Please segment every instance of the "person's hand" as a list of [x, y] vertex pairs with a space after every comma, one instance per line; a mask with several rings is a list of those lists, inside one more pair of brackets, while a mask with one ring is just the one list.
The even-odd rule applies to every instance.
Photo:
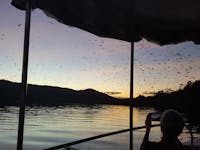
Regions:
[[150, 114], [148, 114], [145, 121], [146, 131], [150, 131], [151, 127], [151, 118]]
[[152, 115], [148, 114], [145, 121], [146, 130], [143, 140], [143, 144], [142, 145], [148, 141], [151, 127], [151, 116]]

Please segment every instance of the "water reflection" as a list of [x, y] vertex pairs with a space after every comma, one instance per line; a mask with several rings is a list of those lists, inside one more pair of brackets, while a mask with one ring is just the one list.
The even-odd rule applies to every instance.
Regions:
[[[55, 107], [28, 107], [26, 111], [25, 129], [24, 140], [24, 149], [29, 150], [41, 149], [85, 138], [105, 133], [119, 130], [129, 128], [129, 107], [125, 106], [101, 105], [88, 106], [84, 105], [67, 105], [69, 106]], [[18, 115], [18, 107], [6, 107], [4, 108], [0, 108], [0, 147], [3, 147], [4, 150], [11, 150], [16, 148], [17, 131]], [[129, 136], [128, 132], [123, 134], [120, 134], [77, 145], [75, 147], [88, 150], [91, 149], [106, 149], [110, 150], [115, 149], [128, 149], [129, 140]], [[134, 108], [134, 126], [139, 126], [144, 125], [144, 121], [146, 117], [147, 113], [154, 111], [153, 109], [142, 109]], [[143, 138], [144, 130], [139, 130], [134, 133], [134, 144], [135, 150], [139, 148], [142, 138]], [[160, 134], [160, 128], [154, 128], [151, 133], [150, 137], [154, 140], [159, 140], [161, 135]]]

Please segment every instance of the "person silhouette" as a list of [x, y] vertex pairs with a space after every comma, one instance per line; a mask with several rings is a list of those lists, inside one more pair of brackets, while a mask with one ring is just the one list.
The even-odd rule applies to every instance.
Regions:
[[151, 118], [150, 114], [148, 114], [145, 122], [146, 130], [145, 137], [144, 135], [143, 141], [141, 145], [140, 150], [188, 150], [189, 148], [184, 146], [178, 138], [178, 136], [182, 133], [184, 126], [184, 120], [180, 113], [178, 111], [171, 109], [164, 111], [160, 119], [160, 124], [162, 135], [162, 137], [160, 141], [158, 142], [153, 142], [149, 141], [149, 135], [151, 128]]

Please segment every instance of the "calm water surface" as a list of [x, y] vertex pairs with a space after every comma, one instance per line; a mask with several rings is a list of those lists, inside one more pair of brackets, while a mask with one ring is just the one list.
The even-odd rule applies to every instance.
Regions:
[[[27, 150], [42, 150], [42, 149], [77, 140], [105, 133], [129, 128], [129, 107], [125, 106], [101, 105], [89, 106], [71, 105], [61, 107], [37, 107], [27, 108], [26, 113], [25, 127], [24, 134], [24, 149]], [[18, 111], [19, 111], [17, 107], [7, 107], [3, 108], [0, 108], [0, 150], [12, 150], [16, 149], [17, 134], [18, 118]], [[124, 133], [88, 142], [74, 146], [76, 148], [83, 150], [124, 150], [129, 149], [129, 133]], [[155, 111], [152, 109], [142, 109], [134, 108], [134, 126], [140, 126], [144, 125], [144, 121], [147, 113]], [[144, 134], [144, 130], [139, 130], [134, 132], [134, 146], [135, 150], [139, 149], [140, 144]], [[151, 139], [156, 140], [160, 139], [160, 128], [154, 128], [151, 133]]]

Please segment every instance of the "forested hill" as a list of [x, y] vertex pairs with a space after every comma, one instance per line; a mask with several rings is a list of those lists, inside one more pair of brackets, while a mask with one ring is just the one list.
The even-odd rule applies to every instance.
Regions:
[[183, 112], [187, 112], [191, 114], [196, 114], [194, 117], [198, 116], [200, 122], [200, 116], [198, 115], [197, 114], [200, 114], [200, 104], [199, 106], [200, 100], [200, 80], [193, 82], [188, 82], [185, 87], [176, 91], [170, 92], [171, 91], [168, 92], [160, 91], [151, 96], [146, 97], [142, 96], [137, 97], [134, 104], [137, 106], [149, 107], [153, 107], [159, 109], [174, 108], [179, 110]]
[[[27, 105], [63, 105], [72, 103], [91, 104], [122, 104], [124, 101], [116, 99], [103, 93], [97, 91], [92, 89], [89, 89], [77, 91], [71, 89], [65, 88], [55, 87], [49, 86], [29, 85], [28, 88], [28, 94], [26, 102]], [[20, 99], [21, 91], [21, 87], [20, 89], [21, 84], [4, 80], [0, 80], [0, 106], [11, 105], [18, 105], [18, 103]]]
[[[32, 85], [28, 85], [28, 97], [26, 101], [26, 105], [62, 105], [74, 103], [85, 104], [106, 104], [129, 105], [129, 99], [120, 99], [114, 98], [105, 94], [92, 89], [89, 89], [77, 91], [71, 89], [56, 87], [46, 86]], [[139, 96], [134, 99], [134, 106], [143, 107], [153, 107], [158, 109], [175, 108], [182, 111], [187, 112], [192, 112], [192, 114], [200, 114], [200, 107], [199, 103], [200, 99], [200, 80], [193, 82], [188, 82], [186, 86], [176, 91], [170, 92], [159, 91], [152, 96], [145, 97], [143, 96]], [[0, 106], [11, 105], [17, 105], [20, 99], [21, 91], [20, 84], [4, 80], [0, 80]]]

